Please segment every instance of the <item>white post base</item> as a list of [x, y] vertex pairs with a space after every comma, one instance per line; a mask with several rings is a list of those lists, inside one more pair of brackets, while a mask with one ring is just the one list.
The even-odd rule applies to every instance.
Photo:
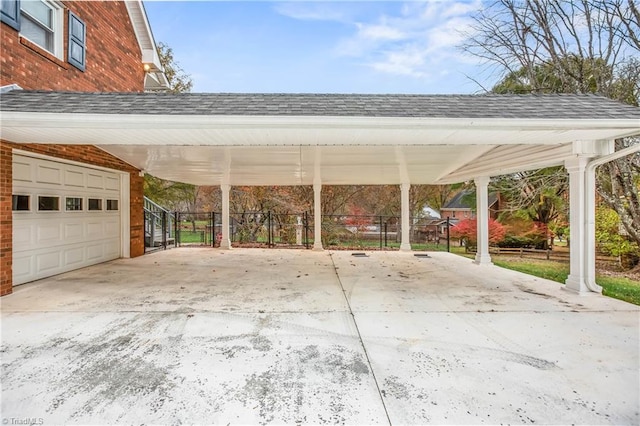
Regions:
[[478, 265], [491, 265], [493, 264], [491, 260], [491, 258], [489, 254], [483, 254], [477, 253], [475, 258], [473, 262], [474, 263]]

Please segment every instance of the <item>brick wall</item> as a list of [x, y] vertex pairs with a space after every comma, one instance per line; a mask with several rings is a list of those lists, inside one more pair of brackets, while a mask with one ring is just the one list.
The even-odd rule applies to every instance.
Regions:
[[[5, 24], [1, 24], [0, 39], [2, 55], [0, 57], [0, 85], [17, 84], [24, 89], [81, 91], [96, 92], [143, 92], [145, 75], [143, 67], [141, 53], [125, 4], [119, 1], [66, 1], [64, 13], [64, 30], [62, 34], [64, 48], [60, 59], [21, 36], [17, 31]], [[86, 24], [86, 69], [84, 73], [67, 62], [68, 9], [76, 14]]]
[[46, 155], [62, 159], [82, 162], [92, 165], [128, 172], [130, 176], [130, 256], [135, 257], [144, 254], [143, 178], [139, 176], [139, 170], [119, 159], [92, 145], [52, 145], [30, 144], [18, 144], [0, 140], [0, 266], [0, 295], [10, 294], [12, 290], [12, 209], [11, 203], [12, 187], [12, 148]]
[[0, 296], [11, 293], [12, 289], [12, 202], [12, 156], [11, 147], [4, 143], [0, 142]]

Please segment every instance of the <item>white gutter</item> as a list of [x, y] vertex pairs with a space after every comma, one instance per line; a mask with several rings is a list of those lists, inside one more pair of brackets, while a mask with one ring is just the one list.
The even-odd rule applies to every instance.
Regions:
[[608, 155], [597, 158], [588, 163], [585, 170], [585, 184], [586, 192], [585, 196], [586, 210], [586, 222], [587, 228], [585, 241], [586, 249], [586, 256], [585, 263], [587, 268], [586, 273], [586, 285], [588, 289], [594, 292], [601, 293], [603, 288], [597, 284], [595, 280], [595, 182], [595, 171], [596, 167], [609, 162], [635, 153], [640, 152], [640, 143], [629, 147], [625, 148]]

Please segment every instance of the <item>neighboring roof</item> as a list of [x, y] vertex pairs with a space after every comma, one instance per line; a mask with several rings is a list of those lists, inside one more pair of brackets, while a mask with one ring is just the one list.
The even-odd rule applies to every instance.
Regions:
[[[457, 209], [471, 210], [473, 206], [469, 204], [467, 197], [475, 193], [475, 190], [471, 189], [467, 189], [459, 192], [448, 202], [442, 207], [442, 210], [459, 210]], [[490, 207], [498, 201], [498, 194], [495, 192], [490, 192], [488, 196], [488, 206]]]
[[94, 93], [27, 91], [13, 91], [2, 95], [0, 106], [1, 111], [89, 114], [187, 115], [194, 116], [322, 116], [345, 117], [405, 117], [428, 118], [562, 119], [597, 120], [624, 119], [640, 119], [640, 109], [596, 95], [468, 95], [320, 94], [242, 94], [220, 93]]

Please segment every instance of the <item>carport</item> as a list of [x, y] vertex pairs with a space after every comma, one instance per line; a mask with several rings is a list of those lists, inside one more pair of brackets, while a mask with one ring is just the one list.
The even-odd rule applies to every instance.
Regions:
[[409, 190], [411, 184], [441, 184], [474, 180], [477, 188], [478, 252], [475, 262], [480, 266], [492, 263], [488, 250], [487, 187], [491, 176], [549, 166], [565, 165], [570, 177], [571, 272], [565, 287], [579, 293], [602, 290], [595, 284], [594, 237], [595, 165], [611, 158], [637, 152], [640, 146], [614, 153], [614, 139], [640, 133], [640, 109], [593, 95], [482, 95], [407, 95], [235, 94], [69, 93], [14, 90], [1, 96], [2, 138], [12, 142], [51, 144], [92, 144], [157, 177], [200, 185], [218, 185], [222, 188], [223, 210], [222, 248], [231, 248], [229, 237], [229, 193], [232, 185], [314, 185], [315, 249], [322, 250], [320, 235], [322, 185], [361, 184], [395, 184], [401, 187], [402, 209], [402, 250], [409, 250]]

